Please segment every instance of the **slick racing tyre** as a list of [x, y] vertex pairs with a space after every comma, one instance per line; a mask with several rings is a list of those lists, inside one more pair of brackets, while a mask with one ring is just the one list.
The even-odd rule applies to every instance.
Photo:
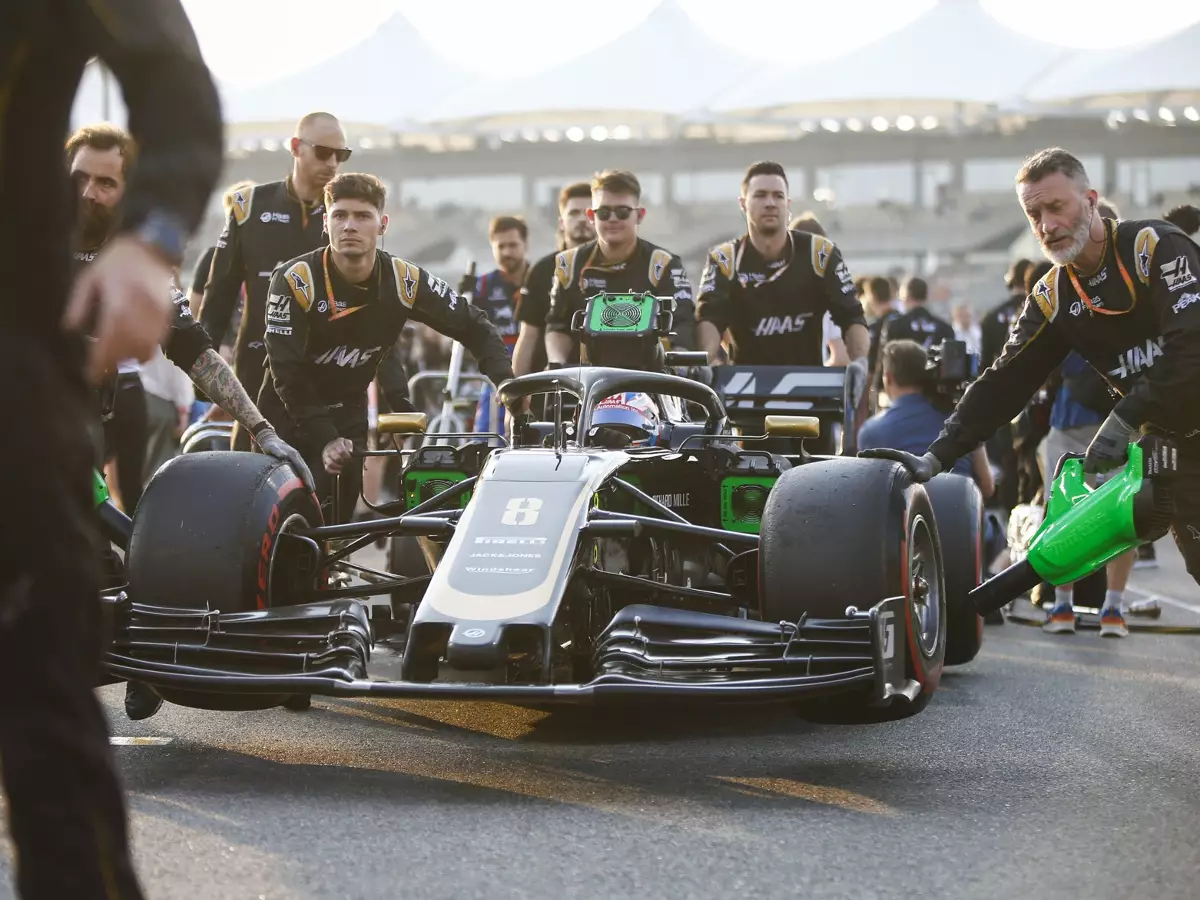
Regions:
[[219, 450], [229, 450], [233, 426], [232, 422], [215, 421], [209, 422], [201, 421], [193, 424], [184, 432], [180, 439], [180, 452], [186, 454]]
[[[176, 609], [240, 612], [290, 605], [299, 587], [314, 585], [316, 559], [310, 544], [300, 540], [281, 540], [281, 534], [323, 523], [315, 498], [286, 464], [261, 454], [220, 451], [180, 455], [166, 463], [149, 482], [134, 517], [126, 566], [130, 596], [136, 603]], [[259, 709], [281, 705], [288, 696], [262, 695], [208, 694], [159, 688], [161, 696], [180, 705], [222, 709]]]
[[982, 583], [984, 562], [984, 514], [982, 493], [971, 479], [954, 473], [946, 473], [933, 478], [925, 486], [936, 517], [941, 545], [947, 604], [947, 635], [945, 665], [954, 666], [970, 662], [978, 654], [983, 642], [983, 620], [967, 597], [968, 593]]
[[868, 695], [845, 694], [798, 703], [801, 713], [811, 718], [858, 722], [886, 721], [906, 717], [922, 710], [940, 683], [946, 647], [946, 597], [937, 524], [928, 495], [899, 464], [890, 461], [841, 457], [807, 463], [782, 473], [769, 496], [762, 521], [759, 553], [761, 610], [764, 621], [797, 621], [804, 613], [815, 618], [843, 618], [849, 605], [864, 610], [889, 597], [904, 596], [907, 600], [905, 621], [907, 677], [921, 684], [921, 691], [912, 703], [899, 696], [888, 707], [870, 707]]

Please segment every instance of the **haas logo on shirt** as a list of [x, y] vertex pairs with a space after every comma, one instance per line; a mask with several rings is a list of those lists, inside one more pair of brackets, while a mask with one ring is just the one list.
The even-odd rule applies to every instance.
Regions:
[[793, 316], [769, 316], [761, 318], [755, 327], [755, 335], [760, 337], [794, 333], [802, 330], [807, 319], [813, 316], [811, 312], [797, 314]]
[[1163, 338], [1159, 336], [1158, 340], [1147, 339], [1144, 344], [1137, 345], [1119, 354], [1116, 368], [1110, 370], [1108, 374], [1120, 380], [1124, 380], [1146, 369], [1153, 367], [1157, 358], [1163, 356], [1162, 342]]
[[317, 356], [313, 361], [317, 365], [327, 364], [353, 368], [368, 364], [382, 348], [377, 346], [369, 349], [351, 348], [344, 345], [340, 345]]

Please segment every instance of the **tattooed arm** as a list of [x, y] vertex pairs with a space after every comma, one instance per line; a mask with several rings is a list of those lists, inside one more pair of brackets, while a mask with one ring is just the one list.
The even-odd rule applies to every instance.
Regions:
[[218, 406], [229, 414], [248, 431], [252, 431], [264, 418], [239, 381], [233, 371], [216, 350], [209, 348], [200, 355], [191, 367], [188, 374], [196, 385]]

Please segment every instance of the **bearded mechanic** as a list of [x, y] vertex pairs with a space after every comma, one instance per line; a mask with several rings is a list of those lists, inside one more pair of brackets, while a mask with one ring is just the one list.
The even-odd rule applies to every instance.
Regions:
[[[360, 491], [361, 467], [349, 467], [355, 447], [367, 449], [367, 389], [387, 351], [393, 347], [406, 321], [411, 318], [456, 341], [475, 357], [479, 370], [497, 386], [513, 376], [507, 347], [484, 310], [464, 301], [443, 281], [412, 263], [377, 249], [378, 239], [387, 229], [386, 189], [374, 175], [345, 172], [324, 187], [325, 216], [330, 245], [280, 265], [273, 274], [266, 303], [265, 336], [269, 374], [257, 398], [260, 409], [279, 424], [281, 435], [296, 445], [316, 474], [318, 494], [324, 505], [332, 500], [332, 474], [347, 473], [340, 481], [339, 507], [349, 515]], [[524, 411], [524, 399], [514, 402], [512, 412]]]
[[[821, 366], [824, 361], [823, 317], [827, 311], [841, 329], [852, 367], [858, 371], [858, 392], [866, 378], [869, 337], [861, 305], [857, 300], [852, 278], [837, 246], [825, 236], [787, 228], [790, 215], [789, 186], [785, 170], [778, 163], [766, 161], [749, 165], [742, 182], [739, 204], [746, 218], [747, 234], [710, 249], [696, 302], [696, 335], [699, 346], [708, 353], [710, 364]], [[728, 355], [721, 341], [727, 329], [731, 337]]]
[[919, 482], [928, 480], [1011, 420], [1073, 349], [1085, 359], [1122, 396], [1087, 448], [1083, 467], [1087, 473], [1105, 473], [1125, 463], [1129, 444], [1143, 432], [1163, 433], [1175, 441], [1179, 451], [1179, 473], [1172, 485], [1175, 505], [1171, 528], [1189, 572], [1200, 584], [1200, 281], [1200, 248], [1175, 226], [1161, 220], [1113, 221], [1097, 214], [1098, 195], [1079, 160], [1061, 148], [1050, 148], [1028, 159], [1016, 176], [1016, 191], [1033, 231], [1054, 268], [1035, 285], [998, 360], [966, 392], [938, 438], [923, 456], [876, 449], [861, 454], [903, 461]]
[[[77, 237], [74, 259], [76, 267], [89, 264], [121, 226], [120, 204], [125, 194], [127, 179], [136, 158], [136, 145], [132, 137], [123, 130], [109, 123], [81, 127], [68, 140], [65, 147], [70, 176], [79, 194]], [[230, 367], [213, 347], [208, 334], [192, 315], [187, 296], [169, 283], [163, 288], [171, 294], [173, 305], [170, 329], [163, 344], [164, 353], [171, 362], [188, 374], [196, 386], [247, 430], [264, 453], [289, 463], [310, 488], [314, 487], [312, 476], [299, 453], [283, 441], [253, 403]]]

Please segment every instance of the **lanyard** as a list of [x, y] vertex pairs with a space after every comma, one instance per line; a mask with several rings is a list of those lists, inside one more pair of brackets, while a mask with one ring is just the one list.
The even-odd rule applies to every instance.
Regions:
[[322, 257], [324, 278], [326, 290], [326, 294], [332, 313], [336, 314], [337, 310], [337, 306], [329, 269], [329, 247], [327, 246], [324, 251]]
[[[322, 254], [323, 272], [327, 299], [330, 305], [331, 318], [346, 314], [360, 307], [350, 307], [345, 310], [339, 311], [336, 300], [334, 289], [330, 275], [329, 260], [330, 249], [327, 245]], [[373, 272], [378, 270], [377, 265]]]
[[[786, 260], [772, 275], [761, 282], [757, 282], [752, 286], [759, 287], [771, 283], [780, 278], [787, 270], [793, 260], [795, 251], [794, 244], [794, 237], [789, 229], [788, 236], [788, 252]], [[733, 272], [735, 277], [741, 266], [746, 247], [750, 242], [749, 235], [739, 248], [735, 258]]]
[[[1132, 311], [1137, 301], [1136, 291], [1132, 280], [1120, 257], [1119, 251], [1117, 246], [1114, 225], [1114, 232], [1112, 236], [1112, 248], [1117, 267], [1132, 300], [1128, 310], [1110, 310], [1094, 306], [1091, 300], [1080, 284], [1077, 274], [1073, 265], [1066, 265], [1069, 278], [1074, 289], [1086, 308], [1091, 312], [1103, 315], [1121, 315]], [[1106, 246], [1102, 258], [1101, 271], [1104, 265], [1104, 257], [1107, 253], [1109, 240], [1109, 228], [1107, 220], [1104, 220]]]

